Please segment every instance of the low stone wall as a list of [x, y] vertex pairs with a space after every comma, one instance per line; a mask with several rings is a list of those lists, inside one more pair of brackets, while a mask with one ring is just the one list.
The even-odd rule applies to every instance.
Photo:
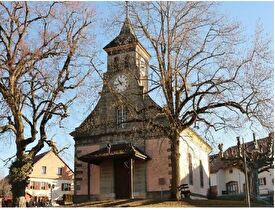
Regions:
[[88, 195], [74, 195], [73, 200], [73, 202], [77, 204], [77, 203], [81, 203], [86, 202], [90, 200]]
[[171, 194], [170, 195], [170, 191], [150, 191], [152, 192], [147, 192], [146, 198], [149, 199], [169, 199]]

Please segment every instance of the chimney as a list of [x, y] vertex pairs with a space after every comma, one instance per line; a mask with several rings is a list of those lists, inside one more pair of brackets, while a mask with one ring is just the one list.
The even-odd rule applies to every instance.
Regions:
[[56, 155], [58, 153], [57, 146], [57, 145], [56, 141], [52, 140], [51, 139], [50, 148], [51, 146], [51, 151], [55, 153]]

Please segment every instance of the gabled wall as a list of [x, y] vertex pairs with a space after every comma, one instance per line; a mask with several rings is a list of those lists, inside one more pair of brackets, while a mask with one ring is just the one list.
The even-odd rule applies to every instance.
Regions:
[[[42, 178], [53, 179], [72, 180], [73, 178], [73, 173], [64, 162], [51, 151], [48, 153], [34, 164], [33, 170], [31, 174], [30, 175], [31, 178]], [[57, 168], [59, 167], [63, 168], [63, 173], [62, 175], [58, 175], [57, 172]], [[42, 174], [42, 166], [46, 166], [47, 170], [46, 174]]]

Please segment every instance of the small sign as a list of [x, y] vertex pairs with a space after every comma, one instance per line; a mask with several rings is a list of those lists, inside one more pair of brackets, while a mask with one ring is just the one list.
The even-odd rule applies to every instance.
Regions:
[[165, 185], [166, 183], [166, 179], [164, 178], [159, 178], [159, 185]]

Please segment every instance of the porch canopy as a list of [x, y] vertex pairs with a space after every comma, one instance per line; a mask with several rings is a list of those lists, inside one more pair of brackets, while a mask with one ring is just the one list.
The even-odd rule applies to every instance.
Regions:
[[151, 158], [150, 157], [140, 150], [131, 144], [127, 143], [121, 143], [123, 144], [108, 145], [105, 147], [91, 153], [82, 156], [77, 159], [81, 160], [81, 161], [93, 164], [98, 165], [103, 161], [105, 160], [116, 159], [127, 159], [129, 158], [139, 160], [148, 160]]

